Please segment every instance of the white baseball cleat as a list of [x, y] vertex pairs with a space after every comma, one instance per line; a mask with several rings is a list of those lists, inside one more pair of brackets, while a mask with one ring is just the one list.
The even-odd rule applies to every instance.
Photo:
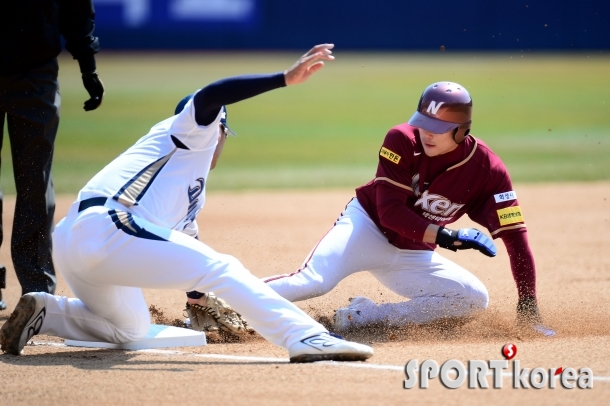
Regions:
[[341, 308], [336, 311], [333, 321], [333, 331], [343, 332], [347, 331], [355, 327], [364, 325], [367, 323], [363, 312], [370, 311], [377, 305], [365, 296], [359, 296], [352, 299], [348, 307]]
[[1, 348], [4, 352], [15, 355], [20, 355], [24, 347], [30, 338], [39, 333], [46, 314], [46, 293], [29, 293], [22, 296], [13, 312], [5, 323], [0, 331], [0, 336]]
[[373, 350], [371, 347], [361, 344], [344, 340], [329, 333], [323, 333], [321, 334], [306, 338], [290, 346], [289, 351], [290, 362], [295, 363], [301, 363], [321, 361], [325, 360], [340, 361], [363, 361], [373, 356]]

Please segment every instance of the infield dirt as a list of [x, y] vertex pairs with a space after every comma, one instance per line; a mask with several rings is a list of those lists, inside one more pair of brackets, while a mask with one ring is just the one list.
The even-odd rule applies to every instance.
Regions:
[[[481, 317], [463, 326], [415, 327], [398, 330], [370, 329], [351, 334], [347, 337], [373, 346], [376, 355], [366, 363], [292, 365], [286, 363], [286, 352], [256, 336], [232, 344], [217, 340], [204, 347], [171, 349], [157, 352], [115, 351], [64, 347], [60, 339], [38, 335], [20, 357], [0, 355], [0, 404], [150, 404], [211, 403], [259, 405], [308, 404], [406, 404], [410, 403], [487, 405], [494, 404], [607, 404], [610, 394], [610, 307], [610, 182], [578, 184], [519, 184], [517, 188], [538, 270], [538, 292], [544, 321], [558, 332], [555, 338], [544, 338], [514, 328], [516, 293], [507, 256], [499, 239], [499, 255], [493, 260], [472, 251], [454, 253], [442, 249], [442, 254], [470, 270], [486, 284], [490, 294], [490, 307]], [[294, 271], [333, 223], [353, 194], [351, 189], [325, 191], [210, 193], [199, 220], [200, 238], [216, 250], [236, 256], [258, 277]], [[516, 343], [522, 368], [591, 367], [596, 378], [593, 389], [512, 389], [512, 381], [504, 379], [503, 389], [447, 389], [434, 379], [429, 389], [402, 390], [403, 373], [400, 369], [411, 359], [435, 359], [439, 364], [448, 359], [502, 359], [500, 349], [506, 342]], [[350, 296], [365, 295], [378, 302], [395, 301], [399, 298], [364, 271], [341, 282], [329, 295], [297, 303], [315, 318], [331, 318], [335, 309], [346, 305]], [[0, 251], [0, 259], [9, 269], [7, 289], [2, 291], [10, 309], [0, 312], [0, 324], [6, 321], [21, 292], [11, 265], [9, 247], [14, 199], [8, 198], [4, 205], [5, 242]], [[184, 294], [177, 291], [145, 290], [146, 301], [157, 309], [156, 320], [183, 320]], [[59, 196], [56, 221], [63, 217], [74, 196]], [[60, 276], [57, 294], [73, 296]], [[455, 227], [473, 225], [464, 218]], [[225, 359], [214, 354], [234, 356]]]

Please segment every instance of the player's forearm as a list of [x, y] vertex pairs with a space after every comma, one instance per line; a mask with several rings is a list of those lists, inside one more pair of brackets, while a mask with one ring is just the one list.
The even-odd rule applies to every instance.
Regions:
[[[429, 242], [424, 240], [428, 227], [430, 223], [419, 216], [405, 205], [407, 196], [403, 192], [383, 183], [376, 184], [377, 204], [377, 210], [380, 222], [383, 227], [390, 229], [408, 238], [418, 241], [422, 241]], [[434, 243], [434, 239], [430, 242]]]
[[195, 114], [196, 121], [200, 125], [208, 125], [213, 122], [222, 106], [232, 104], [278, 88], [286, 86], [285, 80], [283, 71], [278, 73], [261, 75], [246, 75], [228, 78], [217, 81], [208, 85], [202, 89], [194, 96]]
[[437, 225], [430, 223], [429, 223], [424, 233], [424, 235], [422, 241], [426, 243], [428, 243], [435, 244], [437, 239], [438, 233], [440, 227]]
[[517, 286], [518, 294], [520, 299], [531, 298], [536, 298], [536, 272], [533, 254], [529, 246], [528, 240], [526, 231], [504, 235], [501, 237], [506, 247], [509, 256], [513, 277]]

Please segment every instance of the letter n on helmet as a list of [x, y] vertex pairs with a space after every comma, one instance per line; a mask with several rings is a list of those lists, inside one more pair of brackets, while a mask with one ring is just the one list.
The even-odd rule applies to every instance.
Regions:
[[438, 82], [432, 84], [425, 89], [421, 97], [416, 111], [410, 119], [408, 123], [413, 126], [420, 128], [432, 133], [441, 134], [454, 130], [453, 137], [456, 143], [460, 143], [468, 136], [470, 132], [472, 112], [472, 100], [467, 90], [462, 86], [453, 82]]

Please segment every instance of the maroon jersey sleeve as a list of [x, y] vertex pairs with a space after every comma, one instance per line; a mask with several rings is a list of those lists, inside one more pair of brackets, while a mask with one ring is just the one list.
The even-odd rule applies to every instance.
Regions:
[[375, 180], [375, 194], [376, 208], [379, 222], [382, 227], [393, 231], [407, 238], [417, 241], [421, 241], [429, 222], [419, 216], [406, 206], [407, 198], [413, 195], [413, 187], [412, 183], [415, 154], [415, 143], [409, 132], [401, 130], [401, 125], [389, 131], [379, 152], [379, 162]]
[[414, 148], [415, 144], [414, 140], [402, 131], [399, 126], [393, 128], [388, 132], [380, 149], [379, 154], [379, 161], [375, 181], [375, 183], [380, 182], [386, 183], [405, 192], [409, 195], [413, 195], [413, 189], [411, 185], [413, 174], [412, 166]]
[[536, 298], [536, 269], [533, 254], [529, 246], [528, 240], [526, 231], [521, 233], [506, 233], [502, 235], [502, 239], [506, 247], [509, 256], [513, 277], [515, 281], [520, 299], [531, 298]]
[[484, 145], [481, 147], [486, 149], [489, 158], [488, 181], [477, 198], [477, 202], [469, 209], [468, 214], [471, 219], [476, 222], [487, 228], [494, 239], [508, 233], [525, 232], [525, 225], [523, 213], [517, 199], [517, 195], [512, 185], [507, 169], [497, 156], [490, 151]]
[[377, 210], [381, 226], [414, 241], [422, 241], [426, 229], [430, 223], [419, 216], [406, 205], [406, 198], [403, 193], [396, 189], [385, 183], [380, 183], [375, 185], [376, 189], [377, 206]]

